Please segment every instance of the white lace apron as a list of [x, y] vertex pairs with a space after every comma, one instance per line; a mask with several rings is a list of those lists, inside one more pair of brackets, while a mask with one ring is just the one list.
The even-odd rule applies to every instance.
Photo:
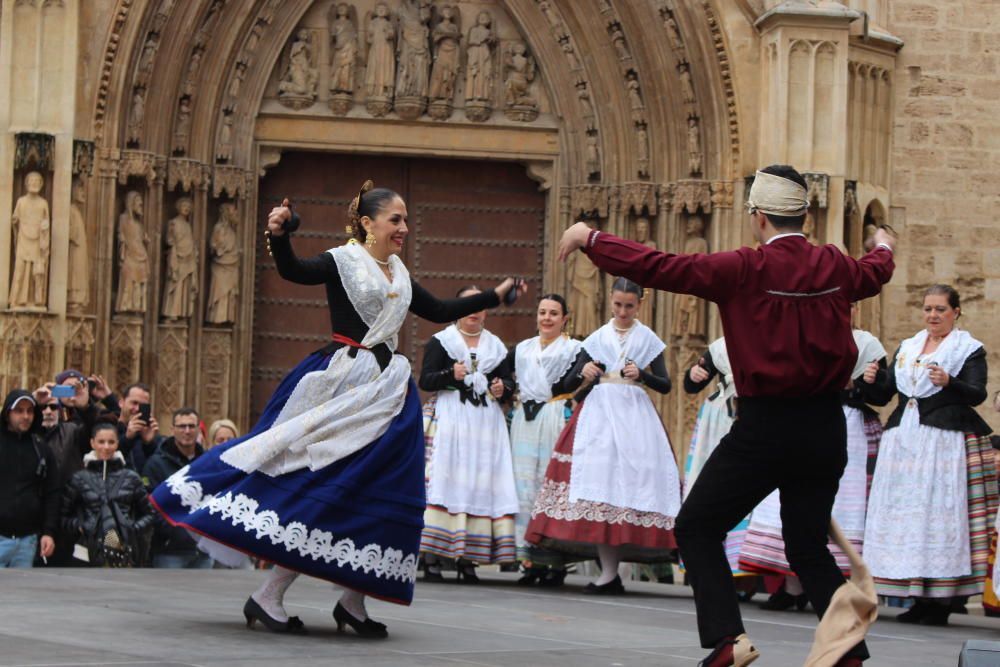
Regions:
[[575, 435], [571, 468], [569, 502], [586, 500], [675, 517], [680, 507], [679, 475], [673, 453], [659, 417], [649, 397], [640, 384], [620, 381], [620, 371], [630, 359], [642, 370], [664, 351], [665, 345], [649, 328], [637, 322], [622, 342], [615, 331], [612, 320], [586, 339], [582, 345], [592, 359], [605, 365], [607, 376], [590, 393], [583, 403]]
[[[309, 373], [300, 380], [272, 426], [268, 430], [233, 447], [222, 455], [221, 461], [247, 472], [260, 471], [273, 477], [305, 468], [317, 470], [356, 452], [384, 434], [391, 422], [402, 410], [410, 377], [410, 363], [405, 357], [394, 354], [385, 370], [380, 369], [373, 353], [362, 349], [352, 358], [348, 346], [336, 351], [325, 370]], [[390, 283], [367, 251], [356, 243], [329, 250], [336, 263], [345, 291], [358, 314], [370, 329], [360, 344], [368, 348], [385, 343], [394, 353], [398, 340], [398, 332], [406, 317], [412, 296], [412, 287], [408, 271], [395, 254], [389, 260], [393, 279]]]

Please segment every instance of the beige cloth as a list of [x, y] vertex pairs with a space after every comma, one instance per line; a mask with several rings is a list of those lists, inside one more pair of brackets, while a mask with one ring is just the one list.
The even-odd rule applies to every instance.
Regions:
[[851, 648], [864, 639], [868, 629], [877, 619], [877, 598], [873, 578], [861, 557], [845, 537], [835, 521], [831, 520], [830, 535], [833, 540], [846, 554], [851, 564], [851, 577], [835, 593], [817, 628], [812, 649], [803, 667], [833, 667]]
[[793, 216], [803, 215], [807, 212], [809, 204], [806, 189], [794, 181], [757, 170], [747, 201], [747, 209], [755, 209], [766, 215]]

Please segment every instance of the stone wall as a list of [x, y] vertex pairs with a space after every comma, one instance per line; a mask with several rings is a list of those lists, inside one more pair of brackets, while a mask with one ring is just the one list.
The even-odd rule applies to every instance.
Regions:
[[[996, 216], [1000, 201], [1000, 87], [997, 80], [1000, 55], [1000, 3], [965, 0], [942, 2], [895, 0], [890, 3], [889, 30], [906, 42], [897, 59], [891, 189], [893, 198], [890, 222], [903, 234], [898, 269], [885, 298], [883, 340], [889, 350], [923, 326], [919, 307], [922, 290], [933, 282], [951, 283], [962, 293], [964, 316], [959, 323], [985, 344], [989, 356], [991, 397], [1000, 387], [1000, 236]], [[979, 409], [994, 428], [1000, 429], [1000, 415], [993, 411], [991, 399]]]

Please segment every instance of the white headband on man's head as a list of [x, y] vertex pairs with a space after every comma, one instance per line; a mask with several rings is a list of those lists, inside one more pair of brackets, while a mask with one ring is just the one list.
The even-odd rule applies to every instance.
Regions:
[[747, 203], [748, 210], [756, 210], [767, 215], [790, 216], [798, 216], [806, 213], [809, 206], [806, 189], [794, 181], [757, 170], [748, 198]]

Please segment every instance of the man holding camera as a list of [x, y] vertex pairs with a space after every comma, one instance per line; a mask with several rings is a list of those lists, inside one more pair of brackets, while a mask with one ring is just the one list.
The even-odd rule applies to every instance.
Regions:
[[35, 395], [20, 389], [11, 391], [5, 399], [0, 417], [0, 568], [15, 567], [24, 568], [31, 567], [37, 550], [44, 560], [53, 555], [59, 519], [60, 488], [58, 482], [56, 461], [50, 449], [37, 437], [42, 421], [38, 405], [49, 400], [49, 390], [44, 388], [36, 391]]
[[151, 391], [149, 386], [142, 383], [134, 383], [125, 388], [122, 394], [118, 427], [120, 447], [129, 468], [142, 475], [147, 462], [157, 449], [163, 440], [159, 435], [158, 423], [152, 415], [151, 404]]

